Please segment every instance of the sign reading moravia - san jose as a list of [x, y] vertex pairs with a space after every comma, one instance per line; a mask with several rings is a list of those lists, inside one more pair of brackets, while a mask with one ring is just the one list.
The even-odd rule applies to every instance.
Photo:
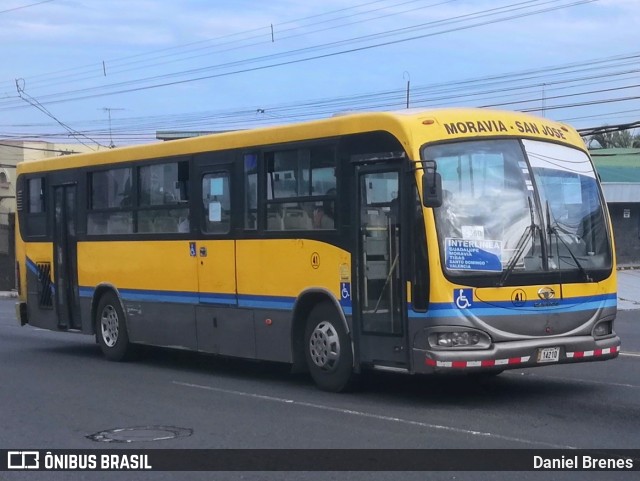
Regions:
[[554, 138], [566, 140], [565, 133], [561, 129], [541, 123], [530, 121], [515, 121], [513, 124], [504, 122], [500, 120], [474, 120], [470, 121], [460, 121], [447, 123], [443, 124], [448, 135], [472, 134], [493, 133], [505, 133], [514, 132], [522, 134], [530, 134], [541, 135]]

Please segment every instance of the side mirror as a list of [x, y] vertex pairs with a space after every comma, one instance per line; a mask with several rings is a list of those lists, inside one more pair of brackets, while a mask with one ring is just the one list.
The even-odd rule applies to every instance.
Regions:
[[442, 180], [440, 175], [437, 171], [437, 166], [435, 160], [426, 160], [424, 163], [424, 170], [422, 180], [423, 205], [426, 207], [441, 207], [443, 198], [442, 189]]

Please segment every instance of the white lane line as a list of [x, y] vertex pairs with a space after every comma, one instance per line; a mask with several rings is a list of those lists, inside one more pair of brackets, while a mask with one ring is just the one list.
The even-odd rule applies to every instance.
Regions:
[[574, 446], [562, 445], [539, 441], [530, 440], [486, 432], [469, 430], [455, 427], [428, 423], [372, 413], [294, 400], [247, 392], [219, 388], [177, 381], [171, 381], [176, 385], [245, 397], [304, 407], [339, 413], [342, 414], [362, 417], [384, 421], [397, 423], [431, 429], [451, 432], [461, 434], [504, 440], [506, 441], [541, 446], [558, 449], [578, 449]]
[[533, 377], [541, 379], [548, 379], [569, 382], [598, 385], [617, 387], [636, 388], [640, 388], [640, 385], [629, 384], [623, 383], [616, 383], [599, 381], [587, 380], [554, 376], [542, 375], [531, 373], [506, 373], [502, 375], [512, 376]]
[[635, 357], [640, 357], [640, 353], [632, 352], [621, 351], [619, 354], [620, 356]]

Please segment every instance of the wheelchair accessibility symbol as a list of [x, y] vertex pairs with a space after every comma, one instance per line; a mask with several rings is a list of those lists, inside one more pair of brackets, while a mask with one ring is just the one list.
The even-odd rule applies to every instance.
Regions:
[[350, 283], [341, 282], [340, 285], [341, 296], [341, 300], [346, 301], [351, 299], [351, 287]]
[[459, 309], [464, 309], [468, 308], [472, 306], [473, 298], [473, 289], [455, 289], [454, 292], [454, 301], [456, 305]]

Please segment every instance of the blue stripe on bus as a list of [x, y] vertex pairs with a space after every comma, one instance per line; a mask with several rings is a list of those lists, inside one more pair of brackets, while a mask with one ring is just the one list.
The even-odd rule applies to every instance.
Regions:
[[427, 313], [414, 312], [410, 306], [409, 317], [414, 318], [422, 318], [427, 317], [434, 318], [468, 316], [475, 316], [479, 317], [490, 316], [535, 315], [544, 315], [555, 312], [576, 312], [599, 309], [617, 306], [617, 294], [603, 294], [605, 295], [590, 296], [560, 299], [556, 300], [558, 305], [534, 307], [534, 302], [530, 302], [521, 307], [516, 307], [509, 301], [494, 302], [490, 304], [475, 301], [471, 308], [459, 309], [452, 303], [432, 303]]
[[266, 296], [248, 295], [238, 295], [238, 305], [241, 307], [260, 308], [264, 308], [284, 310], [289, 310], [293, 309], [296, 298], [290, 297]]
[[[472, 307], [464, 309], [459, 309], [452, 303], [431, 303], [427, 313], [414, 312], [410, 303], [408, 314], [410, 318], [436, 318], [465, 316], [475, 316], [480, 317], [489, 316], [538, 315], [548, 314], [555, 311], [562, 312], [576, 312], [617, 306], [616, 294], [605, 294], [603, 295], [556, 299], [557, 305], [546, 307], [534, 307], [534, 301], [530, 302], [521, 307], [516, 307], [509, 301], [496, 301], [489, 304], [475, 301]], [[232, 306], [236, 305], [236, 296], [232, 294], [201, 293], [174, 291], [166, 291], [123, 289], [119, 289], [120, 294], [124, 300], [133, 301], [168, 302], [186, 304], [214, 304]], [[296, 298], [290, 297], [247, 295], [237, 295], [237, 307], [288, 310], [293, 309]], [[79, 296], [85, 298], [92, 298], [96, 289], [90, 287], [79, 287]], [[352, 315], [352, 308], [348, 306], [342, 306], [345, 315]]]
[[[616, 293], [608, 293], [599, 295], [575, 297], [567, 297], [563, 299], [555, 298], [551, 300], [557, 304], [547, 307], [535, 306], [541, 302], [545, 302], [538, 299], [525, 302], [522, 306], [516, 307], [511, 300], [503, 301], [490, 301], [486, 302], [474, 300], [472, 309], [486, 309], [497, 308], [522, 311], [526, 310], [539, 311], [542, 309], [550, 310], [555, 309], [562, 309], [576, 305], [582, 305], [588, 303], [614, 301], [618, 298]], [[429, 310], [442, 310], [457, 309], [454, 302], [448, 303], [432, 303]]]
[[[157, 291], [144, 290], [122, 289], [118, 289], [118, 291], [123, 300], [132, 301], [144, 301], [167, 302], [194, 304], [199, 302], [197, 294], [187, 292]], [[96, 289], [89, 287], [80, 286], [79, 289], [79, 296], [85, 298], [92, 298]]]
[[[243, 295], [238, 295], [236, 300], [236, 296], [232, 294], [202, 293], [175, 291], [142, 290], [126, 289], [117, 289], [123, 300], [130, 301], [167, 302], [186, 304], [222, 304], [232, 306], [237, 305], [241, 307], [264, 308], [287, 310], [292, 309], [296, 298], [269, 296]], [[89, 298], [93, 297], [95, 289], [90, 287], [79, 287], [79, 293], [80, 297]]]
[[27, 256], [26, 261], [26, 265], [29, 270], [33, 273], [37, 275], [39, 274], [37, 265], [29, 258]]

